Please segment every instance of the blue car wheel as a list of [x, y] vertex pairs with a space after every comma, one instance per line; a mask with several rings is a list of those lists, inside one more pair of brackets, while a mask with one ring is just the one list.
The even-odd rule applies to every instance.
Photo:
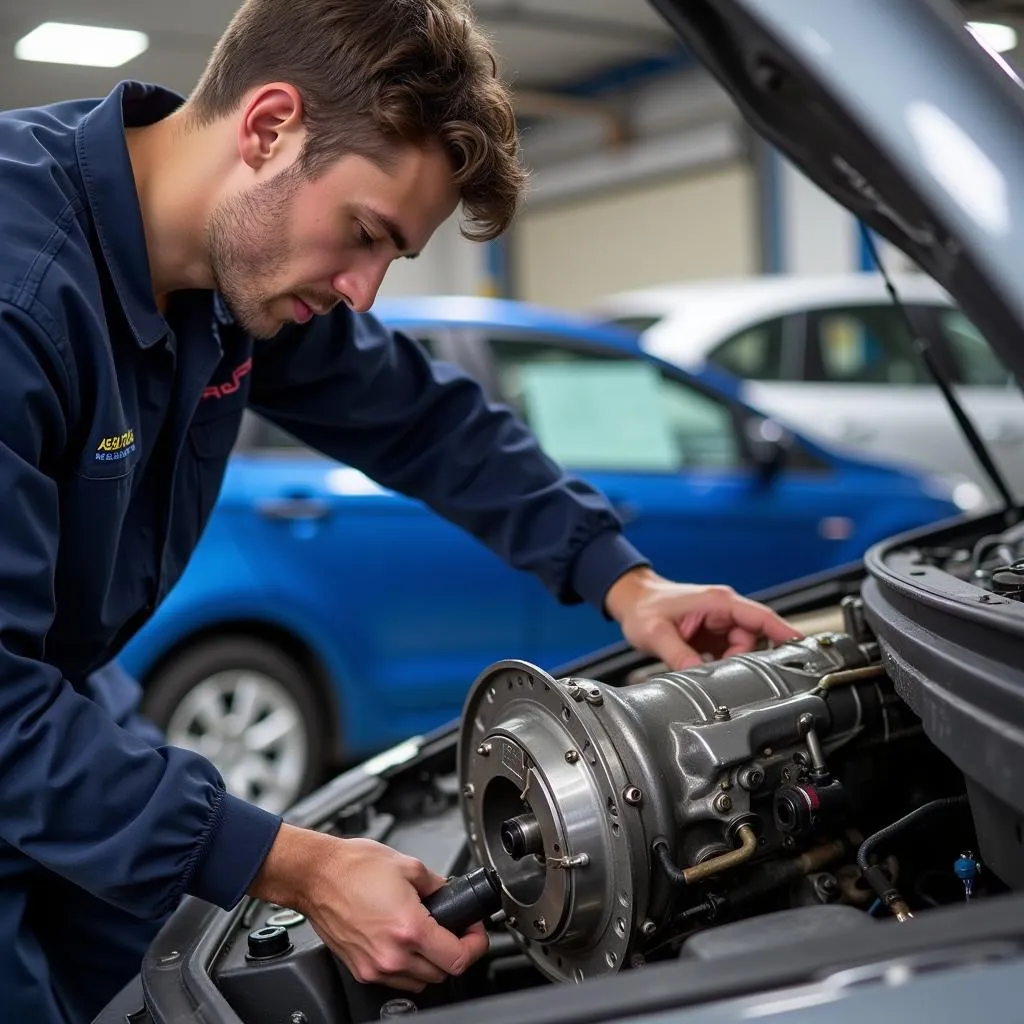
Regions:
[[270, 644], [244, 636], [211, 637], [190, 647], [161, 667], [147, 684], [143, 710], [166, 733], [169, 744], [194, 750], [208, 758], [220, 770], [230, 793], [280, 814], [318, 783], [325, 769], [324, 716], [314, 687], [294, 660]]

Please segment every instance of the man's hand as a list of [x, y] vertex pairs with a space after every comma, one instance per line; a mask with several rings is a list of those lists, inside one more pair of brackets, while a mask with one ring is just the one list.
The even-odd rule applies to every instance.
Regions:
[[625, 639], [636, 648], [655, 655], [675, 670], [699, 665], [705, 652], [717, 659], [754, 650], [762, 638], [778, 643], [800, 637], [799, 632], [766, 607], [736, 594], [730, 587], [681, 584], [664, 579], [648, 568], [642, 567], [627, 572], [611, 586], [604, 601], [606, 610], [621, 626]]
[[423, 864], [374, 841], [359, 839], [341, 839], [283, 824], [249, 894], [300, 911], [308, 917], [318, 934], [360, 982], [371, 982], [415, 992], [450, 975], [459, 975], [488, 950], [488, 940], [482, 924], [474, 926], [460, 939], [432, 919], [420, 900], [443, 886], [446, 880], [428, 870]]

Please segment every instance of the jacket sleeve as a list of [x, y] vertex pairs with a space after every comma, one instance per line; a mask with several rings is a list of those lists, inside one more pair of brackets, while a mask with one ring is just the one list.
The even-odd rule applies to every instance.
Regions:
[[387, 488], [417, 499], [479, 539], [512, 567], [534, 573], [561, 602], [572, 605], [584, 600], [601, 610], [607, 589], [623, 572], [647, 561], [621, 534], [621, 523], [605, 498], [590, 485], [564, 471], [543, 453], [534, 435], [506, 408], [489, 402], [477, 383], [450, 364], [430, 360], [418, 343], [403, 334], [385, 329], [375, 318], [341, 308], [302, 327], [290, 327], [256, 348], [250, 405], [309, 446], [362, 471]]
[[79, 691], [45, 658], [46, 638], [55, 613], [54, 580], [60, 533], [58, 488], [53, 475], [66, 443], [71, 365], [65, 349], [22, 312], [0, 304], [0, 347], [4, 370], [0, 377], [0, 491], [5, 497], [0, 529], [0, 788], [0, 838], [35, 861], [99, 897], [143, 918], [169, 913], [184, 892], [228, 908], [239, 900], [265, 857], [281, 820], [225, 793], [224, 782], [212, 764], [197, 754], [170, 747], [156, 748], [118, 725], [108, 711]]

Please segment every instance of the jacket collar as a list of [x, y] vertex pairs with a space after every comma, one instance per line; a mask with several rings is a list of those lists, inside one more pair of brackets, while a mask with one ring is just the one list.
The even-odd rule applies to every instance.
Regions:
[[167, 117], [184, 102], [183, 97], [162, 87], [124, 80], [86, 115], [76, 132], [76, 145], [83, 183], [101, 249], [127, 320], [139, 345], [147, 348], [168, 335], [168, 326], [157, 306], [153, 291], [142, 216], [125, 136], [125, 128], [148, 125]]

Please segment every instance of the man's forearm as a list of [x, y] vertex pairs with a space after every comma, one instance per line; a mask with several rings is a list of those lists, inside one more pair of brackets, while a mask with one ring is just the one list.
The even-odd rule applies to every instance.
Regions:
[[316, 832], [284, 823], [280, 828], [269, 852], [248, 891], [250, 896], [286, 907], [305, 911], [309, 906], [314, 885], [313, 876], [323, 850], [324, 835]]
[[535, 574], [558, 599], [566, 603], [585, 601], [598, 608], [613, 580], [644, 558], [620, 534], [621, 523], [605, 496], [549, 459], [529, 429], [504, 406], [491, 404], [478, 382], [448, 364], [431, 362], [411, 338], [389, 332], [370, 317], [356, 317], [342, 309], [304, 326], [297, 337], [283, 331], [255, 360], [251, 402], [254, 408], [312, 447], [345, 464], [360, 469], [383, 486], [415, 498], [476, 537], [510, 566]]

